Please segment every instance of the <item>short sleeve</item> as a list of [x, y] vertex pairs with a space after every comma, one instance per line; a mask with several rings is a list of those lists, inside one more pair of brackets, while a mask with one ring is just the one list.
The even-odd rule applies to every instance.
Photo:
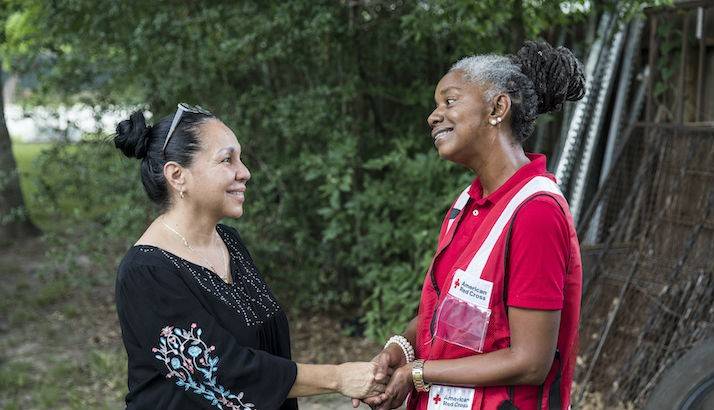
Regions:
[[206, 408], [245, 408], [278, 409], [285, 400], [294, 383], [297, 372], [296, 364], [290, 360], [259, 350], [240, 345], [230, 332], [221, 327], [209, 312], [205, 310], [179, 275], [165, 267], [140, 265], [119, 271], [116, 293], [118, 313], [123, 332], [129, 333], [134, 345], [130, 354], [140, 355], [141, 361], [147, 364], [177, 392], [186, 394]]
[[535, 197], [524, 204], [514, 217], [510, 241], [509, 271], [507, 275], [507, 305], [514, 307], [544, 310], [559, 310], [563, 308], [565, 275], [570, 252], [569, 243], [568, 224], [564, 213], [554, 198], [544, 195]]

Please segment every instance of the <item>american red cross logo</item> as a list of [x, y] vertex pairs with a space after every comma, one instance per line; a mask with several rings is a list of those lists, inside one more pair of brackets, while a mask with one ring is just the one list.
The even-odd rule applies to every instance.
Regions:
[[435, 404], [440, 404], [438, 403], [442, 400], [439, 394], [437, 394], [433, 399], [433, 400]]
[[457, 279], [455, 283], [454, 284], [454, 288], [458, 288], [460, 285], [460, 279]]

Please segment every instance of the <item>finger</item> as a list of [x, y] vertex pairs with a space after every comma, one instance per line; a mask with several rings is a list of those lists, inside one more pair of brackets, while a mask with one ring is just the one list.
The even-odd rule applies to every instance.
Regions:
[[392, 408], [396, 408], [400, 406], [404, 403], [405, 400], [408, 393], [409, 392], [405, 392], [401, 394], [400, 394], [398, 398], [394, 400], [393, 401], [392, 405], [393, 404]]
[[372, 386], [372, 394], [369, 395], [376, 395], [379, 393], [384, 393], [386, 389], [387, 385], [385, 384], [376, 384]]
[[382, 404], [387, 401], [391, 398], [388, 394], [384, 393], [381, 393], [365, 399], [363, 401], [371, 406], [377, 406]]
[[373, 408], [381, 404], [384, 400], [381, 400], [379, 395], [366, 398], [362, 400], [371, 407]]
[[399, 391], [393, 386], [388, 386], [387, 390], [383, 394], [385, 398], [382, 404], [382, 408], [386, 409], [390, 409], [394, 408], [394, 403], [396, 402], [396, 398], [399, 394]]
[[382, 353], [376, 357], [375, 366], [376, 364], [375, 375], [375, 379], [380, 381], [384, 379], [388, 374], [389, 370], [389, 359], [387, 355]]
[[392, 409], [399, 407], [404, 403], [409, 392], [409, 390], [402, 390], [392, 400], [390, 405]]
[[360, 400], [358, 399], [351, 399], [353, 408], [358, 408], [360, 405]]

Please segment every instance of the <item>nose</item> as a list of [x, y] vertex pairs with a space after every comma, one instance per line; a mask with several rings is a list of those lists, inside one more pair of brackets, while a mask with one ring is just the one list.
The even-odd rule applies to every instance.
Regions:
[[432, 128], [434, 128], [438, 123], [442, 122], [444, 118], [442, 110], [440, 107], [436, 107], [428, 117], [427, 120], [428, 125]]
[[240, 161], [240, 165], [236, 173], [236, 180], [241, 181], [245, 183], [246, 182], [251, 178], [251, 174], [248, 168], [241, 162]]

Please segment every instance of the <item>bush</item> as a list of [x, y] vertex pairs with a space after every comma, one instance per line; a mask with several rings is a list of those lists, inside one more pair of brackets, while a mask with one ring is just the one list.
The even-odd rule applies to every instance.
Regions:
[[35, 159], [33, 172], [28, 183], [33, 185], [33, 213], [44, 220], [45, 239], [48, 245], [48, 257], [43, 274], [74, 289], [79, 288], [89, 289], [93, 286], [110, 283], [119, 261], [123, 254], [139, 236], [156, 212], [148, 205], [138, 179], [137, 164], [125, 158], [104, 138], [94, 135], [90, 135], [78, 143], [59, 142], [44, 151]]
[[[364, 319], [369, 336], [380, 338], [400, 328], [415, 314], [422, 278], [434, 249], [441, 219], [452, 198], [470, 178], [432, 153], [422, 153], [420, 144], [406, 143], [418, 138], [396, 138], [386, 154], [359, 164], [352, 163], [355, 145], [348, 132], [335, 130], [333, 135], [324, 135], [326, 150], [310, 150], [286, 154], [284, 163], [259, 164], [247, 154], [253, 173], [247, 197], [245, 217], [229, 222], [240, 230], [261, 269], [288, 309], [300, 311], [330, 311], [346, 317], [356, 314]], [[65, 272], [72, 286], [88, 287], [97, 281], [112, 277], [119, 260], [156, 214], [145, 195], [138, 176], [138, 162], [126, 159], [105, 139], [89, 136], [80, 143], [59, 143], [40, 154], [36, 161], [36, 203], [54, 222], [49, 230], [50, 260], [57, 272]], [[105, 266], [104, 279], [98, 279], [96, 273], [80, 274], [85, 266]], [[300, 128], [286, 124], [295, 133]]]
[[[178, 100], [202, 104], [218, 114], [237, 134], [253, 178], [248, 187], [245, 217], [231, 223], [239, 227], [259, 266], [286, 307], [306, 311], [322, 309], [347, 318], [361, 317], [369, 335], [378, 339], [401, 328], [416, 312], [421, 282], [435, 245], [444, 210], [471, 176], [435, 157], [425, 122], [438, 80], [456, 59], [474, 53], [513, 52], [523, 39], [568, 32], [568, 24], [585, 19], [585, 12], [562, 13], [561, 1], [520, 2], [522, 7], [504, 7], [500, 1], [337, 2], [311, 1], [212, 2], [200, 8], [188, 3], [149, 2], [138, 8], [123, 2], [108, 2], [101, 8], [93, 1], [56, 2], [49, 8], [40, 0], [24, 0], [8, 22], [6, 54], [12, 68], [38, 72], [38, 91], [33, 101], [83, 103], [98, 109], [146, 104], [157, 117], [172, 113]], [[57, 258], [65, 265], [77, 263], [77, 255], [108, 258], [104, 265], [113, 267], [154, 214], [142, 192], [137, 174], [138, 164], [122, 158], [113, 148], [95, 137], [74, 145], [59, 144], [41, 159], [40, 194], [44, 208], [53, 214], [59, 230]]]

